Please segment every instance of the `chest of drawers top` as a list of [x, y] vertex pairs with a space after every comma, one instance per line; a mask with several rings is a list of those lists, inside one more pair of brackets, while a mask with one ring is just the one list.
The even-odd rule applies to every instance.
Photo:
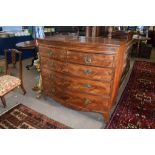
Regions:
[[73, 50], [79, 52], [79, 48], [80, 50], [80, 52], [97, 53], [110, 54], [114, 54], [116, 53], [118, 48], [126, 44], [127, 42], [127, 40], [124, 40], [110, 39], [98, 37], [92, 38], [82, 36], [80, 37], [75, 37], [67, 36], [61, 35], [63, 36], [59, 36], [47, 37], [43, 39], [39, 39], [39, 45], [43, 45], [47, 47], [58, 47], [65, 50]]

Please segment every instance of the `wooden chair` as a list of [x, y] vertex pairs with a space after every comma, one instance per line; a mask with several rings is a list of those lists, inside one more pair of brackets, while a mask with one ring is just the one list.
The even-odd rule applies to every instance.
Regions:
[[[24, 88], [23, 84], [23, 80], [22, 75], [23, 77], [22, 68], [22, 52], [19, 51], [15, 49], [7, 49], [9, 50], [5, 50], [5, 56], [6, 66], [6, 70], [5, 75], [1, 76], [0, 77], [0, 97], [2, 102], [4, 106], [5, 109], [6, 105], [6, 102], [4, 96], [10, 92], [11, 91], [18, 87], [21, 87], [22, 90], [24, 95], [26, 94], [26, 90]], [[12, 62], [15, 69], [16, 67], [16, 57], [18, 54], [19, 60], [19, 78], [9, 75], [7, 74], [9, 73], [8, 70], [8, 54], [11, 53], [12, 58]]]

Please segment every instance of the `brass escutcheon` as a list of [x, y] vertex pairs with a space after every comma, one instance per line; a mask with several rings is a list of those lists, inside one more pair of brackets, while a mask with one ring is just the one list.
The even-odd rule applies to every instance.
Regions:
[[84, 58], [85, 64], [90, 65], [92, 61], [92, 59], [90, 55], [86, 55]]
[[86, 105], [91, 103], [92, 102], [88, 99], [85, 99], [84, 104]]
[[53, 52], [51, 51], [49, 51], [48, 55], [49, 53], [49, 56], [53, 55]]
[[87, 88], [91, 88], [92, 87], [91, 84], [85, 84], [84, 87]]
[[83, 72], [87, 75], [88, 75], [92, 74], [92, 70], [86, 70]]

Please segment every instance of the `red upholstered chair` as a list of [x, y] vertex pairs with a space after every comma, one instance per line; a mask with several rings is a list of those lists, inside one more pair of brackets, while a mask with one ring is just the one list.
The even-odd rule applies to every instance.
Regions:
[[[6, 105], [6, 102], [4, 96], [11, 91], [18, 87], [21, 87], [22, 90], [24, 95], [26, 94], [26, 91], [23, 86], [22, 69], [22, 60], [21, 55], [23, 54], [19, 51], [15, 49], [8, 49], [10, 50], [5, 50], [5, 54], [6, 66], [6, 75], [0, 76], [0, 97], [2, 102], [4, 106], [5, 109]], [[11, 53], [13, 66], [16, 68], [16, 55], [20, 56], [19, 57], [19, 78], [17, 77], [12, 76], [7, 73], [9, 73], [8, 70], [8, 53]]]

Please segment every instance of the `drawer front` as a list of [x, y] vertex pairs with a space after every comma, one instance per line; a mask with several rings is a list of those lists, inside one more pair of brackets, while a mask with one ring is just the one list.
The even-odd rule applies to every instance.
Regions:
[[110, 94], [110, 83], [106, 82], [93, 81], [84, 79], [77, 78], [73, 77], [65, 76], [64, 79], [63, 87], [68, 90], [72, 91], [81, 92], [88, 93], [96, 95], [109, 96]]
[[39, 50], [40, 56], [42, 56], [48, 58], [52, 58], [58, 60], [65, 61], [66, 59], [66, 51], [64, 50], [59, 49], [55, 48], [51, 48], [39, 46]]
[[50, 83], [50, 85], [48, 82], [44, 82], [43, 84], [43, 88], [44, 94], [45, 94], [50, 97], [57, 97], [59, 99], [63, 99], [64, 95], [64, 93], [63, 89], [59, 88], [57, 85], [53, 84]]
[[88, 95], [89, 94], [76, 93], [76, 94], [70, 91], [66, 91], [64, 95], [63, 96], [63, 101], [67, 104], [69, 104], [73, 106], [74, 107], [78, 107], [83, 108], [89, 110], [96, 111], [100, 112], [101, 111], [105, 111], [103, 110], [107, 109], [108, 104], [109, 100], [108, 98], [103, 98], [98, 96]]
[[42, 68], [42, 75], [43, 83], [46, 83], [47, 86], [54, 85], [55, 86], [62, 87], [64, 82], [64, 76], [60, 73], [55, 72], [44, 68], [43, 70]]
[[67, 61], [73, 63], [87, 65], [93, 66], [106, 67], [113, 67], [113, 56], [111, 55], [95, 54], [84, 53], [69, 51], [67, 51]]
[[43, 83], [45, 82], [48, 83], [47, 86], [53, 85], [57, 85], [59, 87], [66, 89], [70, 91], [74, 91], [79, 92], [88, 93], [96, 95], [109, 96], [110, 92], [110, 83], [106, 82], [93, 81], [84, 79], [81, 79], [73, 77], [66, 76], [60, 73], [56, 73], [56, 72], [45, 69], [42, 69], [42, 73]]
[[41, 62], [42, 68], [44, 68], [55, 71], [60, 72], [66, 72], [66, 71], [67, 67], [66, 69], [67, 65], [65, 62], [58, 61], [56, 60], [43, 57], [41, 57]]
[[67, 71], [69, 75], [76, 76], [92, 80], [105, 81], [111, 81], [113, 78], [113, 70], [110, 68], [104, 68], [98, 67], [86, 66], [82, 65], [72, 64], [69, 63], [67, 66]]
[[92, 111], [102, 112], [108, 108], [108, 104], [109, 100], [108, 98], [104, 98], [99, 96], [95, 96], [87, 94], [79, 93], [74, 94], [76, 93], [70, 91], [66, 91], [65, 89], [60, 88], [55, 85], [51, 85], [49, 88], [49, 83], [44, 82], [44, 92], [47, 96], [58, 99], [60, 101], [61, 101], [66, 104], [76, 108], [76, 107], [81, 108]]

